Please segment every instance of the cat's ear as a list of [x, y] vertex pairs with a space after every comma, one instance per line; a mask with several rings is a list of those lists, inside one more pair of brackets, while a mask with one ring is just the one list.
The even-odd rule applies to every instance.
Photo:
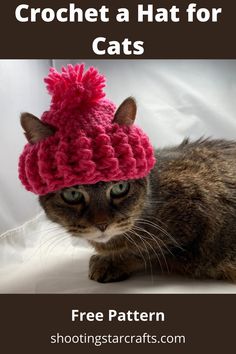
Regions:
[[24, 133], [29, 143], [33, 144], [38, 142], [43, 139], [48, 137], [54, 134], [55, 132], [54, 128], [53, 128], [47, 124], [42, 122], [42, 121], [33, 115], [29, 113], [22, 113], [20, 119], [21, 125], [24, 130]]
[[133, 124], [136, 117], [137, 109], [137, 107], [135, 99], [132, 97], [128, 97], [127, 99], [123, 101], [123, 102], [119, 107], [116, 112], [115, 115], [113, 122], [113, 123], [117, 123], [120, 125], [131, 125]]

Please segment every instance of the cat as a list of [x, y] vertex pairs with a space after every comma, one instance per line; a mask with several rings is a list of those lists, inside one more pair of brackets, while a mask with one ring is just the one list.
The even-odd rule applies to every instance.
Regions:
[[[85, 238], [95, 249], [97, 253], [91, 257], [89, 265], [89, 278], [102, 283], [112, 282], [124, 280], [134, 273], [146, 270], [151, 273], [155, 269], [165, 272], [175, 273], [194, 278], [204, 278], [236, 280], [236, 141], [214, 140], [201, 138], [193, 143], [186, 139], [178, 146], [156, 150], [156, 165], [148, 176], [142, 179], [108, 182], [99, 182], [93, 185], [77, 185], [45, 195], [39, 196], [39, 201], [49, 219], [63, 226], [72, 236]], [[21, 118], [21, 123], [28, 141], [33, 144], [53, 134], [55, 130], [32, 115], [24, 113]], [[114, 119], [118, 124], [133, 124], [137, 109], [135, 99], [129, 98], [122, 103], [116, 112]], [[132, 104], [132, 109], [126, 106]]]

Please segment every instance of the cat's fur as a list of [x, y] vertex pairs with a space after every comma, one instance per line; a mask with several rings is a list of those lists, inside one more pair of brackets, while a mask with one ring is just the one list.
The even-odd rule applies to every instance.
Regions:
[[[94, 247], [97, 253], [91, 258], [89, 268], [89, 278], [101, 282], [107, 282], [123, 280], [135, 272], [146, 269], [151, 271], [156, 267], [163, 271], [179, 273], [196, 278], [207, 278], [236, 280], [236, 142], [221, 140], [201, 139], [192, 143], [186, 140], [179, 146], [163, 149], [156, 152], [157, 163], [150, 175], [143, 179], [130, 181], [130, 189], [127, 195], [114, 201], [109, 200], [109, 192], [115, 182], [100, 182], [94, 185], [79, 186], [86, 197], [84, 202], [77, 205], [69, 205], [62, 199], [60, 191], [39, 197], [40, 202], [46, 213], [50, 219], [64, 226], [72, 235], [86, 238]], [[23, 124], [28, 135], [32, 136], [32, 132], [27, 131], [27, 124]], [[100, 225], [106, 225], [106, 230], [102, 232]], [[124, 117], [125, 106], [120, 109]]]

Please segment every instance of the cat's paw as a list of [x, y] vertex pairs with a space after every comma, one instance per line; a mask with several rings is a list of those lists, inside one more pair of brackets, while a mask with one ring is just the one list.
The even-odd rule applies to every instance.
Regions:
[[97, 255], [93, 255], [90, 259], [89, 268], [89, 278], [98, 282], [102, 283], [115, 282], [124, 280], [128, 278], [129, 274], [123, 271], [115, 261], [110, 259], [109, 257], [105, 257]]

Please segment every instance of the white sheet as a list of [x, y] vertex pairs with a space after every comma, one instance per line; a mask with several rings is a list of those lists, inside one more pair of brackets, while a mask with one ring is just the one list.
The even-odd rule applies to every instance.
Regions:
[[[111, 61], [104, 60], [100, 61], [86, 61], [87, 65], [96, 65], [107, 77], [108, 85], [107, 89], [108, 96], [118, 104], [129, 95], [135, 96], [138, 102], [138, 124], [144, 128], [156, 147], [178, 143], [186, 136], [197, 138], [202, 135], [236, 139], [236, 61], [184, 60], [169, 60]], [[43, 214], [34, 220], [19, 228], [4, 234], [0, 237], [0, 292], [16, 293], [23, 292], [102, 293], [120, 292], [134, 293], [221, 292], [236, 292], [236, 285], [220, 282], [202, 282], [176, 278], [154, 276], [153, 280], [148, 275], [137, 275], [122, 283], [98, 284], [88, 279], [88, 261], [92, 251], [82, 242], [71, 246], [71, 239], [60, 229], [46, 220]], [[7, 116], [0, 132], [1, 169], [0, 182], [0, 214], [2, 231], [8, 224], [8, 229], [22, 222], [22, 214], [26, 222], [32, 215], [32, 205], [35, 215], [36, 205], [36, 197], [24, 190], [17, 178], [17, 160], [24, 143], [19, 125], [19, 112], [29, 109], [34, 114], [34, 104], [43, 91], [42, 79], [37, 78], [41, 90], [30, 90], [32, 98], [29, 107], [26, 101], [21, 108], [17, 102], [18, 113], [13, 117], [11, 107], [14, 106], [16, 92], [26, 81], [19, 82], [11, 75], [6, 82], [8, 95], [0, 97], [1, 105], [5, 107]], [[45, 73], [46, 61], [38, 63], [34, 62], [34, 68], [41, 68], [40, 72]], [[27, 66], [27, 61], [16, 61], [17, 72]], [[59, 68], [67, 62], [55, 59], [54, 64]], [[11, 69], [14, 63], [3, 63]], [[27, 83], [31, 74], [26, 69]], [[63, 242], [59, 242], [59, 237], [66, 237]], [[47, 109], [47, 99], [45, 105], [43, 109]], [[33, 62], [28, 61], [31, 68]], [[24, 97], [22, 89], [20, 97]], [[52, 244], [54, 236], [56, 244]], [[1, 80], [3, 75], [0, 70]], [[8, 72], [4, 72], [5, 78]], [[44, 105], [42, 100], [40, 106]]]
[[117, 283], [101, 284], [88, 279], [88, 263], [93, 251], [84, 241], [70, 237], [64, 230], [55, 224], [47, 220], [43, 212], [37, 216], [37, 217], [18, 228], [3, 234], [0, 238], [0, 293], [236, 293], [236, 285], [219, 281], [195, 281], [187, 279], [168, 276], [163, 276], [147, 274], [136, 275], [125, 281]]

